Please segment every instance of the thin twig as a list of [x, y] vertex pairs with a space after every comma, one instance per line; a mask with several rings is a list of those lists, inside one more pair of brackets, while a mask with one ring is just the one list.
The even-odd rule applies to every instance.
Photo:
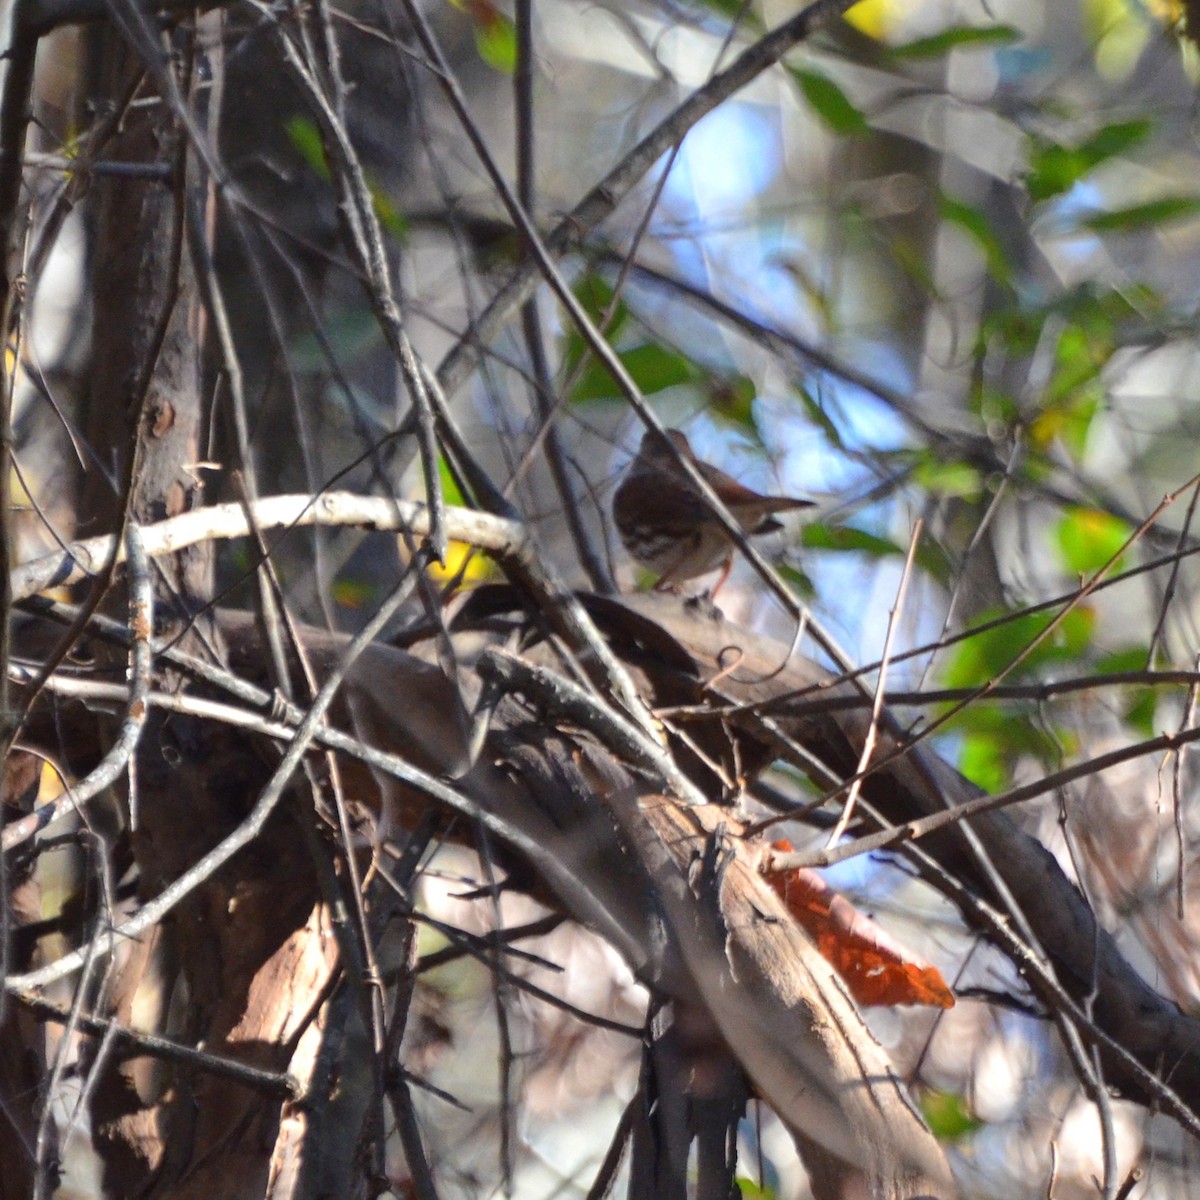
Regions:
[[[682, 722], [692, 718], [700, 720], [747, 715], [809, 716], [862, 709], [874, 704], [871, 696], [841, 691], [843, 680], [832, 675], [827, 681], [765, 701], [708, 706], [696, 704], [656, 708], [656, 715]], [[1200, 682], [1199, 668], [1195, 670], [1140, 670], [1113, 672], [1026, 684], [1005, 684], [991, 690], [985, 700], [990, 701], [1023, 700], [1041, 702], [1060, 696], [1112, 687], [1142, 687], [1191, 686]], [[958, 687], [936, 689], [886, 691], [883, 703], [890, 708], [938, 705], [975, 695], [977, 688]], [[892, 658], [893, 664], [907, 655], [897, 655]]]
[[[542, 431], [534, 442], [544, 445], [546, 461], [562, 506], [561, 510], [581, 565], [593, 589], [610, 594], [615, 588], [603, 558], [596, 548], [592, 534], [583, 519], [581, 508], [571, 486], [565, 455], [557, 424], [553, 419], [557, 406], [546, 343], [535, 293], [521, 305], [521, 323], [529, 357], [533, 394]], [[533, 0], [515, 0], [516, 62], [513, 79], [514, 114], [516, 131], [517, 197], [524, 210], [533, 217], [537, 212], [534, 103], [535, 55], [533, 11]]]
[[844, 834], [852, 816], [865, 772], [873, 754], [883, 710], [887, 671], [894, 634], [904, 605], [904, 601], [924, 523], [919, 519], [914, 527], [906, 560], [899, 584], [895, 603], [890, 611], [881, 658], [882, 663], [877, 680], [870, 719], [855, 772], [855, 778], [848, 791], [840, 816], [826, 843], [827, 849], [836, 845]]
[[[352, 736], [314, 724], [311, 707], [296, 728], [211, 702], [163, 695], [160, 705], [229, 721], [290, 743], [289, 758], [303, 739], [352, 755], [368, 766], [420, 790], [433, 801], [484, 826], [534, 864], [550, 886], [569, 891], [589, 922], [637, 970], [647, 962], [647, 951], [609, 911], [606, 905], [588, 892], [585, 881], [518, 826], [401, 757], [367, 745]], [[258, 834], [279, 797], [264, 792], [243, 824], [163, 892], [113, 932], [116, 938], [135, 937], [152, 925], [231, 856]], [[78, 970], [83, 958], [76, 951], [33, 973], [8, 977], [3, 984], [12, 991], [45, 986]], [[285, 715], [301, 716], [292, 706], [282, 704]], [[269, 694], [257, 689], [265, 707], [272, 703]], [[238, 680], [242, 693], [251, 687]], [[56, 687], [68, 681], [55, 679]]]
[[[1200, 474], [1176, 491], [1167, 494], [1159, 505], [1109, 558], [1036, 635], [1010, 660], [972, 693], [956, 703], [887, 755], [843, 782], [828, 799], [832, 799], [851, 786], [861, 775], [879, 772], [896, 760], [906, 756], [971, 704], [989, 695], [1002, 680], [1030, 656], [1062, 623], [1077, 606], [1098, 587], [1107, 573], [1159, 518], [1178, 497], [1200, 479]], [[758, 833], [783, 818], [773, 817], [757, 824], [752, 831]], [[815, 861], [806, 865], [817, 865]], [[962, 813], [960, 808], [953, 811]]]
[[[653, 737], [653, 726], [638, 690], [597, 629], [576, 595], [541, 561], [521, 524], [472, 510], [446, 508], [445, 529], [448, 536], [491, 551], [532, 591], [551, 623], [566, 633], [586, 667], [593, 669], [630, 716]], [[261, 529], [315, 525], [346, 525], [381, 530], [406, 530], [426, 536], [431, 528], [430, 511], [425, 504], [339, 492], [327, 492], [314, 496], [307, 494], [278, 496], [258, 500], [251, 507]], [[187, 512], [141, 530], [149, 556], [155, 557], [207, 539], [244, 537], [250, 530], [242, 504], [230, 503]], [[12, 573], [13, 595], [19, 601], [51, 586], [61, 586], [89, 576], [92, 565], [111, 559], [118, 544], [111, 534], [71, 544], [68, 553], [54, 552], [25, 564]]]
[[[521, 949], [513, 943], [521, 940], [546, 936], [561, 926], [565, 918], [561, 913], [551, 913], [544, 917], [536, 919], [519, 926], [505, 926], [498, 931], [502, 948], [506, 954], [517, 960], [530, 963], [546, 970], [562, 972], [564, 968], [542, 956]], [[418, 974], [422, 974], [463, 958], [471, 952], [466, 946], [453, 944], [421, 956], [415, 968]], [[453, 928], [453, 934], [447, 934], [448, 939], [453, 940], [454, 935], [462, 935], [463, 931], [447, 926], [414, 909], [410, 915], [413, 920], [417, 920], [441, 931], [445, 928]]]
[[[267, 1095], [293, 1100], [300, 1098], [302, 1091], [299, 1081], [291, 1075], [271, 1072], [192, 1048], [159, 1036], [138, 1031], [121, 1025], [116, 1020], [80, 1012], [75, 1017], [75, 1027], [93, 1037], [113, 1037], [119, 1045], [126, 1047], [129, 1056], [145, 1055], [180, 1064], [205, 1073], [228, 1078]], [[64, 1024], [71, 1015], [71, 1011], [32, 993], [15, 992], [14, 1000], [42, 1019]]]
[[[434, 412], [417, 355], [411, 343], [392, 288], [382, 234], [362, 165], [340, 114], [318, 82], [309, 63], [304, 62], [282, 23], [276, 27], [286, 66], [308, 100], [317, 119], [338, 196], [337, 211], [379, 328], [401, 371], [416, 417], [417, 441], [427, 500], [431, 510], [428, 538], [438, 561], [444, 564], [448, 541], [444, 525], [444, 499], [439, 471]], [[336, 73], [336, 52], [329, 67]]]
[[[946, 634], [954, 620], [958, 604], [963, 592], [968, 576], [970, 563], [1000, 508], [1004, 496], [1012, 477], [1019, 453], [1023, 447], [1022, 428], [1017, 426], [1011, 451], [999, 484], [995, 489], [983, 515], [976, 525], [968, 544], [958, 560], [954, 585], [944, 610], [939, 638]], [[936, 649], [927, 659], [918, 682], [918, 687], [922, 687], [932, 671], [937, 657]]]
[[[893, 665], [954, 645], [1036, 614], [1053, 610], [1073, 602], [1081, 594], [1081, 587], [1046, 600], [1026, 605], [933, 642], [926, 643], [893, 656]], [[1086, 582], [1090, 595], [1104, 591], [1142, 575], [1170, 566], [1184, 558], [1200, 555], [1200, 545], [1181, 552], [1174, 552], [1146, 562], [1112, 576]], [[786, 704], [816, 694], [837, 683], [853, 682], [877, 671], [882, 664], [874, 661], [841, 673], [835, 680], [807, 686], [763, 702], [743, 706], [746, 711]], [[1000, 686], [989, 689], [989, 695], [1002, 693]], [[941, 694], [936, 693], [903, 693], [910, 696]], [[847, 705], [859, 705], [859, 701], [845, 701]], [[1189, 682], [1190, 678], [1181, 678], [1174, 682]], [[842, 700], [832, 706], [841, 706]], [[1164, 679], [1167, 673], [1159, 673]]]
[[102, 942], [106, 917], [97, 918], [94, 935], [85, 943], [81, 965], [83, 980], [75, 992], [62, 1036], [58, 1040], [53, 1062], [47, 1078], [43, 1081], [41, 1109], [34, 1141], [35, 1172], [32, 1200], [47, 1200], [57, 1180], [57, 1170], [52, 1170], [51, 1159], [58, 1127], [53, 1114], [54, 1103], [58, 1100], [63, 1076], [67, 1068], [68, 1051], [73, 1039], [77, 1016], [82, 1010], [83, 999], [91, 969], [103, 954]]
[[[1177, 915], [1181, 922], [1185, 919], [1187, 859], [1183, 812], [1184, 804], [1182, 790], [1185, 751], [1182, 746], [1175, 755], [1173, 767], [1173, 820], [1177, 845], [1176, 893]], [[1200, 679], [1189, 687], [1184, 713], [1180, 725], [1181, 730], [1193, 724], [1200, 688]], [[1200, 655], [1196, 656], [1196, 668], [1200, 673]]]
[[[258, 835], [290, 782], [292, 775], [316, 734], [354, 661], [378, 634], [415, 586], [415, 572], [424, 566], [419, 557], [413, 563], [393, 592], [362, 630], [350, 639], [338, 662], [330, 671], [317, 696], [292, 734], [288, 747], [249, 815], [235, 830], [113, 932], [113, 939], [136, 937], [156, 924], [184, 898], [213, 875], [223, 864]], [[10, 977], [5, 983], [11, 990], [41, 987], [80, 968], [86, 953], [86, 946], [24, 976]]]
[[[1025, 785], [994, 795], [984, 795], [955, 806], [855, 840], [851, 843], [827, 850], [780, 855], [771, 860], [782, 870], [805, 866], [830, 866], [848, 859], [912, 841], [976, 816], [1027, 801], [1081, 778], [1096, 774], [1127, 761], [1168, 750], [1175, 750], [1200, 739], [1200, 726], [1174, 733], [1167, 733], [1089, 759]], [[759, 823], [751, 832], [756, 833], [772, 821]], [[841, 787], [848, 788], [852, 781], [846, 780]], [[868, 770], [879, 770], [877, 764]]]
[[[723, 300], [698, 284], [649, 264], [640, 261], [632, 263], [632, 273], [646, 282], [684, 297], [724, 323], [737, 329], [756, 345], [808, 372], [814, 368], [841, 380], [879, 400], [895, 412], [908, 424], [935, 444], [953, 443], [955, 439], [926, 420], [919, 405], [909, 397], [845, 362], [814, 342], [751, 315], [742, 307]], [[629, 250], [601, 248], [601, 258], [620, 263], [623, 269], [628, 260]]]
[[678, 799], [693, 805], [704, 805], [710, 802], [677, 767], [671, 755], [635, 725], [564, 676], [547, 668], [529, 664], [516, 655], [491, 647], [481, 654], [477, 666], [480, 677], [506, 691], [522, 693], [550, 716], [570, 719], [592, 732], [614, 753], [641, 770], [651, 772], [665, 783]]
[[963, 912], [969, 914], [1031, 983], [1035, 990], [1053, 1002], [1093, 1044], [1109, 1054], [1137, 1079], [1158, 1104], [1194, 1136], [1200, 1136], [1200, 1119], [1169, 1084], [1146, 1067], [1128, 1050], [1094, 1022], [1059, 981], [1044, 954], [1018, 931], [1010, 917], [976, 894], [953, 873], [946, 870], [919, 845], [905, 846], [903, 853], [914, 861], [927, 878]]
[[1183, 551], [1189, 540], [1189, 534], [1200, 497], [1200, 480], [1198, 480], [1193, 490], [1176, 543], [1177, 557], [1173, 565], [1166, 584], [1156, 623], [1149, 640], [1147, 654], [1147, 665], [1152, 666], [1159, 641], [1163, 637], [1167, 618], [1175, 592]]
[[[152, 659], [150, 640], [153, 624], [153, 594], [148, 563], [138, 526], [131, 519], [126, 526], [126, 546], [130, 569], [129, 629], [130, 634], [128, 703], [116, 740], [96, 768], [83, 780], [57, 798], [7, 826], [0, 837], [0, 851], [5, 852], [32, 837], [57, 819], [79, 809], [110, 785], [129, 764], [143, 731], [150, 707], [150, 672]], [[136, 811], [130, 811], [131, 824], [136, 821]]]
[[[35, 1142], [37, 1169], [35, 1179], [34, 1200], [44, 1200], [51, 1174], [50, 1153], [56, 1148], [61, 1161], [61, 1149], [68, 1141], [83, 1103], [83, 1093], [95, 1086], [96, 1072], [103, 1069], [102, 1058], [112, 1044], [111, 1037], [104, 1038], [98, 1055], [94, 1057], [85, 1087], [76, 1096], [75, 1111], [64, 1124], [55, 1118], [54, 1107], [61, 1098], [59, 1090], [70, 1057], [73, 1063], [78, 1019], [82, 1014], [85, 996], [92, 992], [105, 992], [113, 974], [111, 960], [102, 980], [94, 986], [90, 977], [92, 968], [98, 960], [94, 954], [85, 964], [74, 993], [63, 1032], [58, 1039], [52, 1069], [43, 1090], [43, 1103]], [[94, 865], [100, 905], [90, 943], [99, 955], [102, 940], [111, 921], [115, 899], [109, 854], [103, 838], [92, 834], [89, 858]]]
[[[9, 8], [10, 39], [5, 54], [3, 90], [0, 94], [0, 335], [6, 348], [12, 335], [20, 330], [24, 291], [20, 267], [26, 237], [21, 200], [22, 160], [31, 115], [38, 37], [28, 22], [27, 2], [19, 0]], [[0, 374], [0, 571], [15, 558], [10, 467], [13, 454], [13, 399], [20, 345], [19, 339], [10, 370], [6, 364]], [[0, 770], [6, 766], [12, 743], [20, 727], [19, 715], [11, 710], [7, 673], [11, 650], [11, 620], [14, 597], [7, 571], [0, 583]], [[10, 927], [9, 888], [6, 862], [0, 856], [0, 978], [9, 968]], [[4, 812], [0, 804], [0, 837], [4, 831]], [[0, 1021], [5, 1017], [5, 1004], [0, 998]]]
[[605, 1200], [610, 1191], [631, 1136], [634, 1122], [645, 1101], [640, 1085], [623, 1110], [612, 1135], [608, 1148], [589, 1189], [585, 1200]]
[[[615, 165], [545, 238], [546, 249], [560, 255], [609, 217], [648, 171], [703, 118], [780, 60], [787, 52], [850, 7], [852, 0], [817, 0], [745, 50], [727, 69], [719, 73], [671, 112]], [[476, 322], [464, 333], [439, 366], [437, 374], [447, 392], [452, 393], [470, 376], [478, 359], [543, 276], [541, 261], [527, 261], [513, 271]]]

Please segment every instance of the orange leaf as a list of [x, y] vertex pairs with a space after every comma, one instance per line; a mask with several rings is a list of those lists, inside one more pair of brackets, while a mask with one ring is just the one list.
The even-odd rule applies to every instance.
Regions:
[[[937, 968], [912, 961], [912, 955], [877, 924], [829, 886], [814, 870], [803, 868], [767, 873], [767, 878], [796, 920], [814, 939], [819, 950], [845, 980], [855, 1000], [862, 1005], [922, 1005], [949, 1009], [956, 1001]], [[773, 848], [786, 853], [792, 849], [790, 842], [773, 842]]]

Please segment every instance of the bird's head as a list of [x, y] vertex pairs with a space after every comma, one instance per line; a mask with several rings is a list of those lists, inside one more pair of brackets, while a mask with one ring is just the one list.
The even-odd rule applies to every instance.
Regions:
[[694, 457], [688, 439], [681, 431], [674, 429], [667, 429], [661, 433], [657, 430], [648, 429], [643, 436], [637, 457], [642, 464], [658, 469], [671, 469], [678, 471], [677, 460], [672, 451], [672, 446], [681, 454], [689, 458]]

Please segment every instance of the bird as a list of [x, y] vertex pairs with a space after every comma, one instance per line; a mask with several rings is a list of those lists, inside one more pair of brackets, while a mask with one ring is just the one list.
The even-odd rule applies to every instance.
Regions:
[[691, 464], [718, 496], [749, 537], [768, 533], [783, 527], [773, 514], [814, 506], [814, 501], [792, 497], [763, 495], [749, 489], [715, 467], [697, 458], [685, 434], [678, 429], [646, 430], [637, 453], [612, 497], [614, 522], [623, 547], [636, 562], [660, 574], [655, 591], [673, 590], [676, 584], [721, 568], [721, 575], [709, 597], [714, 598], [731, 570], [734, 547], [732, 538], [672, 453], [672, 446]]

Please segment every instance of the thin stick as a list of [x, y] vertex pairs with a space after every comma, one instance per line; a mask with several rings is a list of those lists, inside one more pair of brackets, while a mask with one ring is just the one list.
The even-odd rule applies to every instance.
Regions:
[[[787, 52], [849, 8], [852, 0], [817, 0], [746, 49], [732, 64], [690, 95], [635, 146], [598, 182], [544, 240], [547, 250], [560, 255], [609, 217], [648, 171], [702, 119], [784, 57]], [[437, 374], [447, 392], [454, 392], [470, 375], [483, 349], [490, 344], [525, 298], [536, 288], [543, 274], [541, 262], [530, 260], [516, 269], [483, 312], [438, 366]]]
[[[844, 781], [827, 799], [833, 799], [863, 775], [880, 771], [897, 759], [908, 755], [920, 744], [971, 704], [987, 696], [1049, 637], [1075, 608], [1100, 585], [1105, 575], [1132, 545], [1136, 543], [1178, 497], [1200, 479], [1198, 474], [1182, 487], [1166, 495], [1158, 506], [1076, 593], [1042, 630], [1025, 645], [1021, 651], [979, 688], [955, 704], [886, 756]], [[758, 823], [750, 832], [757, 834], [785, 817], [772, 817]], [[829, 854], [833, 855], [838, 852], [830, 849]], [[818, 865], [813, 861], [805, 865]]]
[[[232, 1079], [252, 1089], [285, 1099], [298, 1099], [302, 1093], [299, 1081], [291, 1075], [271, 1072], [212, 1054], [151, 1034], [137, 1031], [121, 1025], [114, 1019], [79, 1013], [74, 1018], [76, 1028], [94, 1037], [112, 1037], [132, 1055], [145, 1055], [184, 1065], [203, 1072]], [[17, 993], [14, 997], [17, 1003], [28, 1009], [40, 1018], [57, 1023], [65, 1023], [72, 1015], [69, 1010], [33, 994]]]
[[[229, 859], [258, 835], [272, 813], [314, 737], [353, 663], [384, 626], [415, 586], [416, 571], [423, 568], [422, 556], [417, 556], [395, 589], [364, 628], [349, 641], [340, 660], [330, 672], [313, 702], [294, 732], [288, 747], [245, 821], [129, 919], [111, 932], [110, 943], [122, 938], [136, 937], [154, 925], [183, 899], [215, 873]], [[24, 976], [10, 977], [5, 984], [10, 989], [25, 989], [44, 986], [79, 969], [86, 959], [89, 947], [84, 947]]]
[[[138, 527], [131, 519], [126, 526], [126, 544], [131, 570], [129, 610], [129, 685], [126, 691], [128, 700], [117, 738], [97, 767], [76, 786], [67, 788], [61, 796], [6, 826], [0, 836], [0, 851], [5, 852], [30, 838], [54, 821], [82, 807], [111, 784], [129, 764], [143, 732], [150, 705], [151, 634], [153, 625], [153, 594], [147, 557], [144, 552]], [[136, 807], [130, 813], [131, 826], [136, 823]]]
[[[1017, 787], [996, 795], [985, 795], [950, 808], [857, 839], [852, 843], [827, 850], [773, 856], [771, 868], [781, 870], [804, 866], [830, 866], [857, 856], [912, 841], [974, 817], [1037, 797], [1078, 779], [1093, 775], [1130, 760], [1183, 746], [1200, 740], [1200, 726], [1174, 733], [1166, 733], [1087, 760], [1028, 784]], [[773, 818], [752, 828], [748, 833], [757, 833], [780, 818]], [[849, 779], [841, 787], [849, 788]], [[880, 769], [877, 763], [871, 770]]]
[[[1176, 836], [1178, 857], [1176, 876], [1176, 892], [1177, 916], [1181, 921], [1185, 919], [1186, 885], [1186, 867], [1187, 861], [1181, 790], [1186, 748], [1181, 747], [1175, 756], [1173, 774], [1173, 822]], [[1194, 719], [1200, 687], [1200, 683], [1195, 682], [1188, 688], [1187, 701], [1180, 727], [1184, 729], [1190, 726]], [[1196, 666], [1200, 671], [1200, 654], [1196, 660]]]
[[643, 770], [653, 772], [669, 786], [677, 798], [695, 806], [710, 803], [677, 767], [670, 754], [634, 724], [604, 705], [593, 696], [565, 677], [544, 667], [533, 666], [517, 656], [491, 647], [480, 656], [477, 668], [481, 677], [510, 692], [522, 692], [553, 716], [570, 718], [596, 734], [612, 751]]
[[870, 722], [864, 740], [853, 782], [848, 790], [841, 814], [826, 843], [826, 849], [835, 846], [844, 834], [853, 814], [866, 769], [871, 759], [877, 739], [880, 719], [883, 711], [888, 667], [894, 635], [903, 606], [923, 528], [923, 520], [918, 519], [913, 531], [894, 606], [890, 610], [878, 677], [874, 693]]
[[[448, 541], [444, 525], [444, 500], [438, 466], [435, 414], [416, 351], [412, 345], [392, 289], [382, 234], [362, 165], [339, 112], [317, 80], [310, 63], [305, 62], [281, 23], [277, 31], [285, 62], [297, 84], [306, 95], [319, 125], [339, 200], [337, 211], [379, 328], [401, 371], [416, 417], [417, 443], [427, 498], [432, 514], [427, 535], [437, 560], [444, 564]], [[335, 53], [329, 69], [337, 76]]]
[[[1182, 556], [1181, 554], [1173, 564], [1164, 592], [1157, 620], [1149, 641], [1147, 656], [1147, 666], [1153, 666], [1156, 650], [1164, 634], [1167, 617], [1176, 589]], [[1177, 551], [1181, 551], [1186, 547], [1200, 496], [1200, 482], [1198, 482], [1189, 501], [1184, 520], [1179, 532], [1176, 547]]]

